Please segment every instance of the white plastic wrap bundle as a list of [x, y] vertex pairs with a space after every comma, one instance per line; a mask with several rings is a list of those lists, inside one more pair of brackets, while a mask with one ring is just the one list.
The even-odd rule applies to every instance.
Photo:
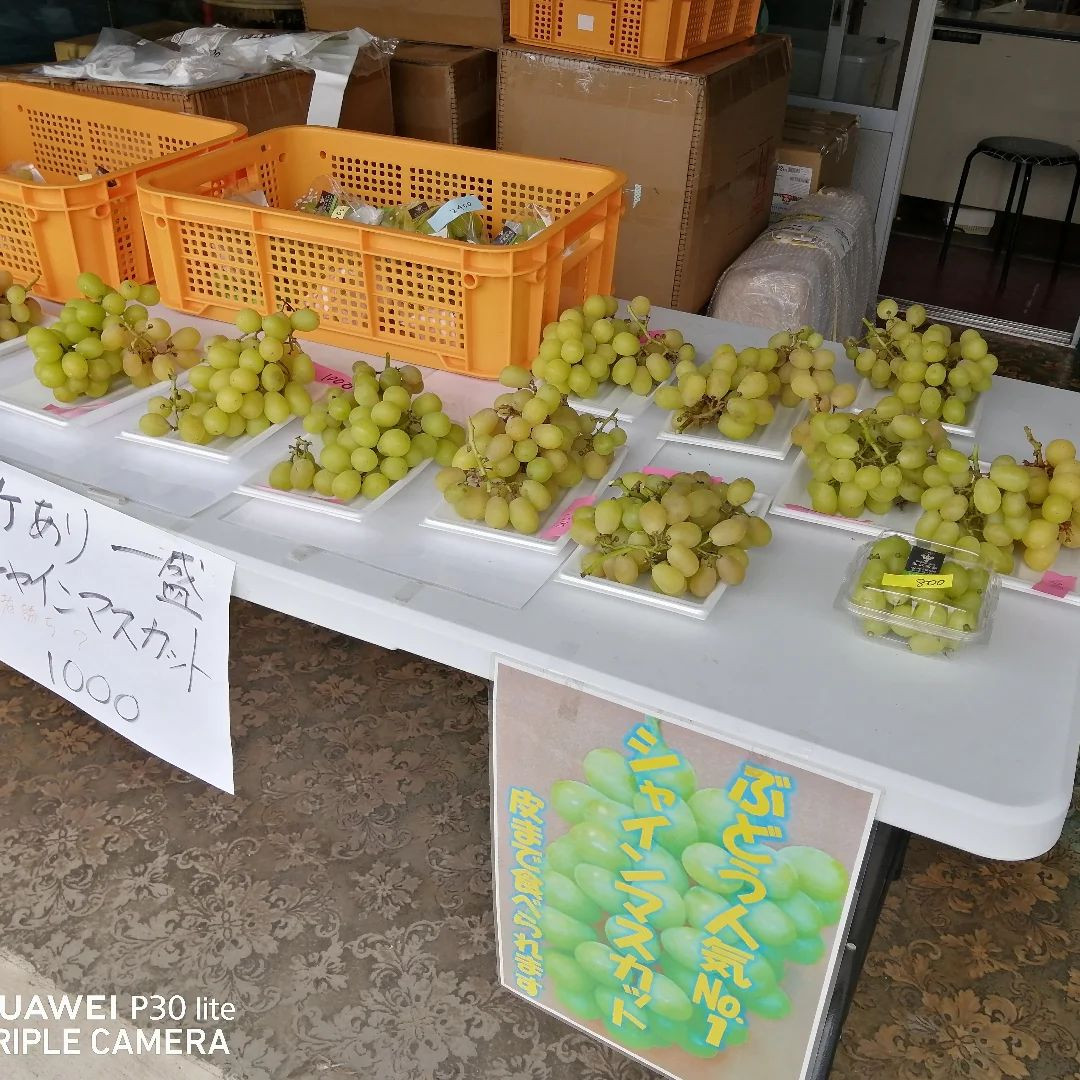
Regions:
[[724, 273], [715, 290], [707, 313], [714, 318], [757, 326], [774, 331], [811, 325], [828, 339], [840, 340], [849, 335], [859, 336], [872, 296], [874, 264], [873, 221], [866, 197], [851, 189], [826, 188], [798, 202], [791, 212], [769, 227]]

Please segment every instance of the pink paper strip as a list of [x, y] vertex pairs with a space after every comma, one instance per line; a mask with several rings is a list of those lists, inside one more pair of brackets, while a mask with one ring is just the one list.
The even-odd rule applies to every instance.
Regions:
[[348, 391], [353, 389], [353, 384], [350, 377], [325, 365], [315, 363], [314, 368], [316, 375], [316, 381], [321, 384], [340, 388]]
[[43, 407], [43, 411], [49, 412], [65, 418], [73, 418], [93, 412], [113, 402], [103, 400], [83, 405], [65, 405], [49, 403]]
[[579, 508], [591, 504], [594, 500], [592, 496], [585, 496], [574, 500], [552, 525], [540, 534], [543, 540], [555, 540], [564, 535], [571, 527], [574, 512]]
[[1078, 580], [1076, 576], [1064, 575], [1048, 570], [1039, 581], [1031, 587], [1034, 590], [1063, 599], [1075, 591]]

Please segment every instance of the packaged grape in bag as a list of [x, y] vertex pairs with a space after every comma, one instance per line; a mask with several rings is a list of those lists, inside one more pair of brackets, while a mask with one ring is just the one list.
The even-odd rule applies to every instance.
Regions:
[[363, 224], [380, 224], [384, 209], [365, 203], [346, 189], [333, 176], [323, 175], [316, 177], [307, 193], [296, 202], [295, 208], [300, 211]]
[[507, 246], [517, 245], [525, 242], [541, 232], [553, 223], [554, 215], [533, 202], [525, 208], [525, 212], [520, 219], [507, 219], [501, 229], [492, 241], [494, 245]]

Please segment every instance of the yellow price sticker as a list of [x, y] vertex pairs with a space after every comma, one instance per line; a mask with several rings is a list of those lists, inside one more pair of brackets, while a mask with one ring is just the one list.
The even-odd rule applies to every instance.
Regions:
[[924, 575], [920, 574], [885, 574], [882, 578], [882, 585], [889, 587], [901, 587], [923, 589], [947, 589], [952, 587], [953, 581], [953, 574]]

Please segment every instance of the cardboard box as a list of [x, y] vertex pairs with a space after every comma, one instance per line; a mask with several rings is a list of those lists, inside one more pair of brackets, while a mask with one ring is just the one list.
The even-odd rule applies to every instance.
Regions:
[[720, 274], [768, 224], [777, 148], [783, 125], [790, 67], [788, 38], [766, 34], [736, 46], [668, 68], [653, 69], [507, 45], [499, 54], [498, 147], [502, 150], [552, 158], [575, 159], [618, 168], [628, 174], [630, 187], [616, 255], [614, 292], [622, 297], [645, 294], [657, 304], [694, 312], [706, 304]]
[[[55, 41], [54, 50], [57, 62], [85, 57], [91, 52], [98, 40], [98, 32], [87, 35]], [[153, 22], [122, 28], [129, 32], [150, 40], [156, 40], [169, 37], [189, 28], [194, 24], [167, 20]]]
[[773, 214], [780, 214], [784, 208], [827, 186], [846, 187], [851, 183], [856, 153], [857, 116], [846, 113], [789, 106], [787, 111], [782, 138], [778, 151], [778, 159], [772, 204]]
[[[306, 123], [314, 79], [313, 72], [299, 69], [286, 69], [266, 75], [196, 88], [168, 87], [129, 83], [63, 79], [36, 75], [27, 69], [37, 65], [16, 65], [0, 70], [0, 78], [28, 81], [78, 93], [90, 94], [118, 101], [180, 113], [209, 116], [244, 124], [251, 135], [275, 127]], [[354, 72], [345, 90], [339, 126], [384, 134], [394, 134], [393, 116], [388, 67], [361, 73]]]
[[264, 76], [195, 89], [53, 78], [9, 69], [0, 70], [0, 78], [13, 78], [59, 89], [172, 112], [213, 117], [244, 124], [252, 134], [277, 126], [305, 123], [314, 79], [313, 73], [296, 69], [285, 70]]
[[360, 27], [379, 37], [498, 49], [509, 36], [509, 0], [377, 0], [303, 0], [308, 29], [316, 30], [347, 30]]
[[395, 51], [390, 67], [396, 133], [405, 137], [491, 149], [495, 143], [495, 101], [497, 77], [497, 58], [493, 51], [465, 47], [401, 42]]

